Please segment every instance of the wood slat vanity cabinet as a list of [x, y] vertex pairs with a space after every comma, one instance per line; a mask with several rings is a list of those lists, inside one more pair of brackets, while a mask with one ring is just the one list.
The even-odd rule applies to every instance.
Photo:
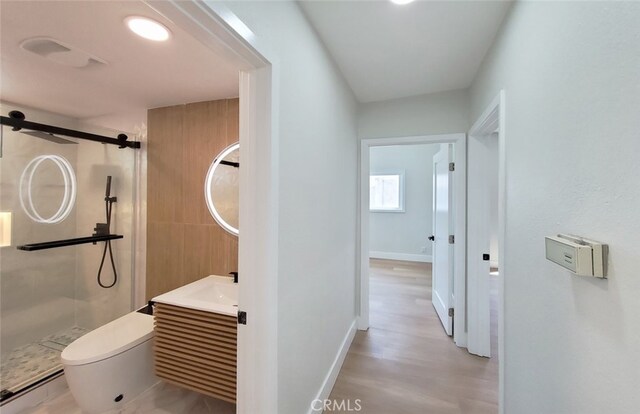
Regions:
[[236, 404], [237, 354], [237, 317], [186, 308], [157, 302], [154, 309], [155, 323], [155, 338], [154, 359], [156, 375], [164, 381]]

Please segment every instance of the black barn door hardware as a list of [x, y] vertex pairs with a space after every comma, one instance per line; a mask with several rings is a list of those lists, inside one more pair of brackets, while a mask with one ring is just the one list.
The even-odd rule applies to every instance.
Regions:
[[8, 117], [0, 116], [0, 124], [10, 126], [15, 131], [26, 130], [42, 132], [46, 134], [57, 135], [104, 143], [103, 144], [117, 145], [120, 148], [132, 148], [136, 149], [140, 148], [140, 142], [134, 141], [128, 141], [128, 136], [124, 134], [119, 134], [117, 138], [113, 138], [95, 134], [54, 126], [28, 121], [25, 119], [25, 115], [19, 111], [10, 111]]

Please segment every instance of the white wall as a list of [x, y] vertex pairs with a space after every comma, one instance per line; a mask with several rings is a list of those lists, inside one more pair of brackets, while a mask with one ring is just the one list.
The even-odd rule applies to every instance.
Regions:
[[468, 94], [466, 90], [459, 90], [384, 101], [361, 104], [359, 110], [358, 130], [360, 138], [379, 138], [427, 135], [466, 132], [469, 127]]
[[[640, 299], [640, 253], [640, 161], [640, 2], [516, 2], [471, 89], [471, 122], [477, 118], [502, 87], [506, 92], [506, 255], [501, 264], [505, 281], [505, 355], [500, 357], [505, 369], [505, 413], [538, 413], [636, 413], [640, 404]], [[562, 232], [573, 233], [610, 243], [609, 279], [601, 281], [574, 275], [544, 259], [544, 236]]]
[[[296, 4], [291, 2], [227, 2], [228, 6], [280, 60], [276, 94], [279, 100], [279, 197], [278, 341], [278, 414], [299, 414], [309, 411], [311, 403], [319, 391], [346, 334], [355, 319], [355, 257], [357, 145], [356, 104], [354, 96]], [[254, 344], [258, 353], [260, 344]]]
[[390, 172], [403, 170], [405, 174], [404, 182], [405, 212], [370, 212], [370, 251], [371, 257], [389, 258], [401, 260], [409, 260], [430, 262], [432, 253], [432, 242], [426, 238], [432, 234], [432, 218], [433, 156], [441, 149], [439, 144], [407, 145], [376, 147], [370, 147], [370, 174]]

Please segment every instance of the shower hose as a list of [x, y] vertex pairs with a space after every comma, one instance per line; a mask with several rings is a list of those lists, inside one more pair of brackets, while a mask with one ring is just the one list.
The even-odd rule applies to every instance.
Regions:
[[[114, 286], [117, 282], [118, 277], [113, 255], [111, 244], [111, 240], [106, 240], [97, 276], [97, 282], [101, 288], [110, 288]], [[101, 274], [103, 269], [104, 264], [107, 252], [108, 249], [114, 276], [112, 283], [107, 285], [102, 282]], [[107, 233], [110, 234], [111, 217], [114, 198], [111, 198], [107, 193], [107, 197], [105, 197], [105, 205], [107, 225]]]

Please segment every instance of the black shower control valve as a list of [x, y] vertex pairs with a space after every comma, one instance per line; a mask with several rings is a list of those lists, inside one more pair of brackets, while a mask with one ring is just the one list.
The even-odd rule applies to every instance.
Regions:
[[109, 235], [110, 234], [109, 229], [109, 227], [107, 223], [96, 223], [96, 227], [94, 229], [95, 233], [92, 235], [97, 236]]

